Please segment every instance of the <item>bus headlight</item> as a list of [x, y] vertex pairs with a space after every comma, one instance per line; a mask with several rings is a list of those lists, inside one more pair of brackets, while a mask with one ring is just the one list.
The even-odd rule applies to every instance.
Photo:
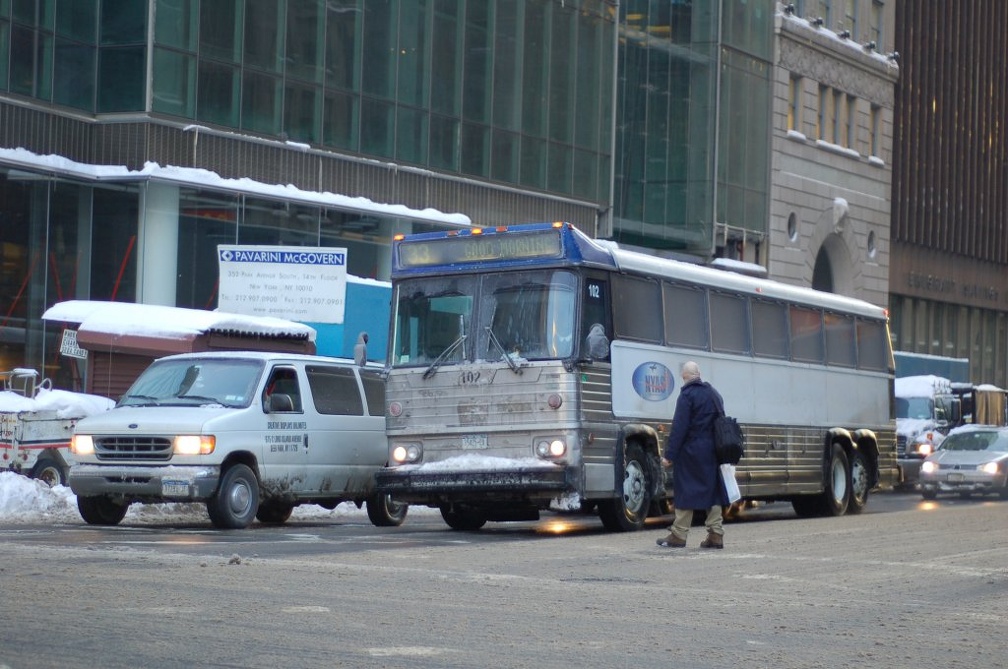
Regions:
[[557, 438], [554, 439], [546, 438], [536, 440], [535, 449], [536, 455], [542, 458], [549, 459], [556, 459], [565, 455], [567, 451], [565, 442], [561, 439]]
[[405, 464], [412, 464], [420, 461], [422, 456], [422, 445], [410, 443], [411, 444], [398, 444], [393, 447], [391, 453], [391, 462], [396, 465]]
[[173, 441], [173, 450], [176, 455], [208, 455], [214, 452], [215, 446], [215, 437], [212, 435], [183, 435], [181, 436], [176, 436]]
[[94, 444], [92, 436], [88, 435], [80, 435], [74, 434], [71, 438], [71, 445], [70, 443], [71, 452], [77, 455], [89, 455], [94, 453]]

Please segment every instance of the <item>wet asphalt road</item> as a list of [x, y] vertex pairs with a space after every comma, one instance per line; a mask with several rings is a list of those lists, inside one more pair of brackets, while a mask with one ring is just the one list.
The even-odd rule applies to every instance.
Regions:
[[221, 533], [198, 517], [186, 523], [133, 523], [105, 529], [78, 524], [0, 526], [0, 599], [4, 622], [0, 640], [0, 667], [709, 667], [1004, 667], [1004, 632], [1008, 627], [1008, 501], [949, 498], [927, 503], [914, 493], [875, 493], [863, 515], [818, 519], [798, 519], [786, 503], [751, 509], [726, 526], [725, 551], [700, 550], [703, 528], [694, 529], [685, 551], [654, 546], [668, 520], [655, 519], [642, 533], [608, 534], [594, 516], [550, 515], [535, 523], [490, 524], [477, 533], [448, 530], [435, 511], [413, 509], [402, 528], [374, 528], [362, 513], [337, 522], [300, 519], [287, 525]]

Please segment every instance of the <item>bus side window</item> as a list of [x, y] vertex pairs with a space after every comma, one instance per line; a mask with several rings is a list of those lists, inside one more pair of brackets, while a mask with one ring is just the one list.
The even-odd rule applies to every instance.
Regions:
[[[580, 342], [584, 348], [581, 353], [582, 357], [592, 357], [598, 360], [607, 360], [609, 356], [608, 349], [608, 343], [612, 338], [612, 330], [609, 315], [609, 289], [608, 282], [604, 279], [590, 276], [585, 278], [583, 286], [583, 294], [581, 314], [581, 333]], [[599, 325], [606, 342], [605, 356], [594, 356], [588, 348], [588, 340], [594, 325]], [[598, 328], [596, 328], [596, 340], [597, 336]]]

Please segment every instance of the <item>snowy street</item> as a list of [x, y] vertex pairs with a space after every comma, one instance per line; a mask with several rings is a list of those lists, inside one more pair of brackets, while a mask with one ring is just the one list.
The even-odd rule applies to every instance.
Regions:
[[642, 533], [606, 534], [594, 516], [549, 515], [536, 523], [492, 523], [475, 534], [450, 531], [435, 511], [413, 508], [401, 528], [376, 528], [354, 507], [297, 509], [288, 525], [225, 532], [214, 530], [199, 505], [133, 506], [121, 525], [104, 529], [81, 522], [67, 489], [44, 490], [29, 480], [0, 473], [0, 576], [6, 632], [0, 642], [0, 667], [442, 667], [787, 667], [942, 666], [995, 667], [1003, 660], [999, 636], [1008, 622], [1008, 546], [1003, 542], [1005, 503], [991, 499], [922, 501], [918, 493], [875, 494], [864, 515], [800, 520], [785, 503], [754, 510], [726, 525], [725, 551], [698, 549], [702, 528], [691, 533], [687, 550], [655, 547], [664, 525], [654, 521]]

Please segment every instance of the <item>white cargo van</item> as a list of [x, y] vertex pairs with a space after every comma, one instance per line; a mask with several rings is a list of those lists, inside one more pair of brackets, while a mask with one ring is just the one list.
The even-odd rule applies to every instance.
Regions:
[[332, 508], [344, 501], [367, 505], [368, 518], [377, 526], [401, 525], [408, 508], [374, 492], [374, 473], [387, 462], [382, 370], [357, 366], [352, 361], [305, 355], [258, 352], [176, 354], [155, 361], [140, 375], [111, 411], [78, 421], [71, 444], [76, 461], [69, 473], [69, 486], [76, 495], [80, 514], [89, 524], [114, 525], [121, 521], [131, 503], [205, 502], [212, 523], [219, 528], [245, 528], [256, 518], [263, 523], [285, 523], [296, 505], [310, 503]]

